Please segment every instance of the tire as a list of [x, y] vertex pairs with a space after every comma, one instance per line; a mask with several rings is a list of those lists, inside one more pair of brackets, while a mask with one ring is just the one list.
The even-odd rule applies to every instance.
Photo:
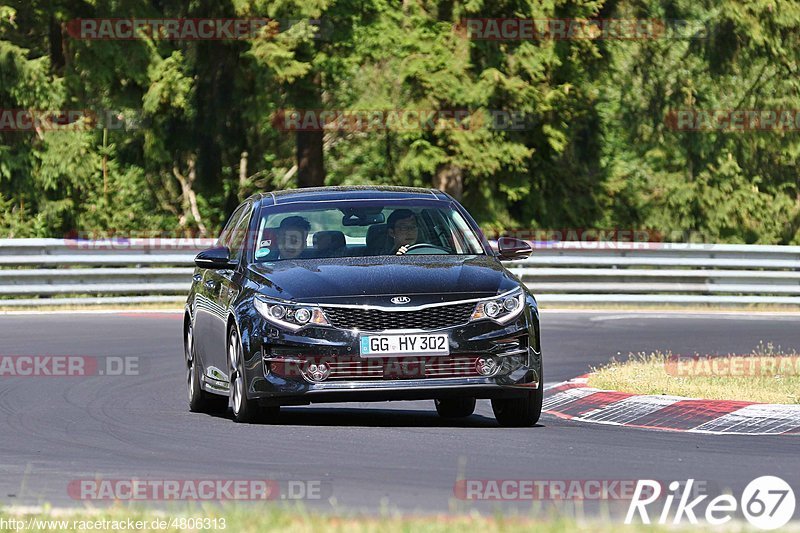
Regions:
[[473, 414], [476, 404], [476, 399], [471, 397], [464, 397], [462, 398], [458, 398], [436, 399], [435, 402], [436, 409], [439, 415], [444, 418], [460, 418], [467, 417]]
[[[246, 383], [244, 369], [243, 350], [236, 326], [230, 328], [228, 336], [227, 353], [230, 381], [230, 402], [233, 412], [234, 420], [239, 423], [250, 423], [258, 421], [263, 416], [257, 401], [248, 399], [246, 395]], [[276, 414], [276, 411], [270, 414]]]
[[539, 371], [539, 387], [536, 389], [527, 393], [524, 397], [509, 399], [492, 399], [492, 408], [496, 419], [501, 426], [508, 427], [530, 427], [537, 423], [541, 414], [543, 402], [543, 388], [544, 384], [542, 373]]
[[276, 421], [280, 413], [280, 406], [270, 406], [266, 407], [262, 406], [259, 409], [259, 421], [266, 423], [271, 423]]
[[187, 375], [188, 407], [191, 412], [196, 412], [209, 413], [223, 410], [225, 406], [224, 398], [207, 392], [203, 390], [201, 385], [202, 369], [200, 364], [197, 359], [194, 347], [193, 327], [190, 319], [186, 329], [186, 335], [184, 340], [185, 356], [185, 360], [187, 367]]

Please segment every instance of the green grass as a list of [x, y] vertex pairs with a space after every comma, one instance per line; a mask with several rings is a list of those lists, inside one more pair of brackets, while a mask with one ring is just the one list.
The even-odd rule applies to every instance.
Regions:
[[[630, 354], [626, 361], [613, 360], [607, 365], [593, 370], [587, 385], [600, 389], [651, 395], [668, 395], [719, 400], [735, 400], [779, 404], [800, 404], [800, 363], [796, 352], [784, 352], [778, 347], [762, 343], [749, 355], [731, 357], [718, 367], [713, 366], [711, 360], [703, 361], [678, 368], [674, 359], [670, 360], [671, 353], [663, 352]], [[780, 362], [787, 363], [783, 367], [771, 368], [763, 363]], [[734, 376], [726, 375], [726, 368], [737, 369]], [[750, 371], [756, 363], [760, 365], [757, 372]], [[785, 356], [795, 358], [786, 360]]]
[[[623, 525], [621, 517], [618, 521], [578, 520], [567, 518], [534, 519], [517, 516], [504, 517], [498, 514], [487, 516], [474, 513], [467, 515], [408, 516], [389, 514], [374, 516], [317, 513], [300, 509], [295, 510], [267, 505], [255, 507], [249, 506], [204, 507], [194, 513], [183, 511], [171, 512], [117, 507], [103, 510], [62, 510], [46, 509], [35, 512], [18, 512], [0, 511], [0, 532], [17, 532], [8, 524], [9, 519], [49, 521], [67, 521], [62, 524], [50, 523], [27, 524], [30, 528], [24, 531], [111, 531], [111, 527], [97, 528], [97, 521], [117, 521], [124, 526], [116, 531], [168, 532], [189, 531], [222, 531], [252, 533], [270, 532], [307, 533], [327, 532], [356, 533], [417, 533], [453, 533], [467, 531], [479, 531], [483, 533], [509, 533], [537, 531], [543, 533], [585, 532], [590, 533], [618, 533], [622, 527], [628, 533], [668, 531], [673, 532], [696, 531], [697, 526], [667, 526]], [[181, 518], [207, 520], [210, 527], [201, 528], [193, 527], [152, 527], [154, 520], [165, 520], [169, 526], [172, 520]], [[726, 531], [754, 531], [745, 524], [736, 523], [722, 529]], [[126, 528], [128, 519], [143, 522], [146, 527], [130, 529]], [[86, 527], [80, 522], [92, 522], [95, 527]], [[217, 520], [217, 528], [212, 527], [213, 519]], [[184, 523], [183, 526], [191, 526], [197, 524]], [[226, 525], [222, 529], [222, 519]]]

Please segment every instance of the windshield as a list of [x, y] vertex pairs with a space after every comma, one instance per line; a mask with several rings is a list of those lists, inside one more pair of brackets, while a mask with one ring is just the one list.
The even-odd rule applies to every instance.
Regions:
[[254, 243], [254, 259], [260, 262], [285, 260], [392, 255], [469, 255], [484, 254], [480, 239], [460, 213], [450, 204], [442, 202], [353, 201], [319, 203], [308, 203], [271, 207], [262, 210]]

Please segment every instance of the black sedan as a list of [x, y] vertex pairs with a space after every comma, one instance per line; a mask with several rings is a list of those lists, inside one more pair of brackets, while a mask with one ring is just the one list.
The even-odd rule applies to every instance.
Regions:
[[432, 399], [440, 416], [452, 418], [472, 415], [477, 399], [490, 399], [497, 421], [506, 427], [535, 425], [541, 413], [543, 380], [537, 303], [525, 286], [499, 262], [528, 256], [532, 250], [525, 241], [501, 238], [495, 253], [467, 211], [450, 196], [437, 190], [387, 187], [344, 187], [291, 190], [254, 195], [233, 212], [215, 247], [199, 253], [183, 321], [190, 410], [209, 411], [231, 406], [235, 421], [269, 420], [282, 406], [329, 402]]

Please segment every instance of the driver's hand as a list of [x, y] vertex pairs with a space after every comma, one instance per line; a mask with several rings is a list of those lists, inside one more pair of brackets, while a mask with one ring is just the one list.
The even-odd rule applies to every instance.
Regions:
[[397, 249], [396, 255], [401, 255], [406, 253], [410, 247], [412, 245], [407, 245], [409, 244], [401, 246], [398, 250]]

